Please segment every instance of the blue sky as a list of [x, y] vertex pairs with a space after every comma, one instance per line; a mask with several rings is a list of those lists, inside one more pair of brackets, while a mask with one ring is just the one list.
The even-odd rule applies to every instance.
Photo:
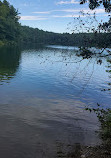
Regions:
[[[35, 28], [39, 28], [39, 29], [61, 33], [66, 32], [71, 32], [71, 30], [73, 30], [72, 26], [74, 21], [74, 17], [76, 18], [81, 14], [79, 13], [82, 9], [85, 13], [90, 12], [92, 15], [94, 11], [90, 11], [88, 7], [88, 3], [84, 4], [85, 5], [80, 5], [78, 0], [9, 0], [10, 3], [13, 4], [16, 9], [18, 9], [21, 14], [19, 15], [21, 16], [20, 23], [23, 25], [27, 25]], [[100, 7], [95, 10], [97, 15], [98, 20], [103, 19], [103, 21], [107, 21], [108, 18], [106, 12], [105, 14], [104, 8]], [[82, 17], [84, 21], [86, 18], [86, 17]], [[71, 25], [70, 26], [67, 24], [71, 23]]]

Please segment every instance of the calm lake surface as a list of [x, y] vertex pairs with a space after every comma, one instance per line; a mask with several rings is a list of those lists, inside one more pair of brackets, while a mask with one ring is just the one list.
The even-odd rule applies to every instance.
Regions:
[[77, 47], [49, 46], [45, 47], [39, 47], [34, 49], [6, 48], [0, 49], [0, 158], [50, 158], [59, 157], [59, 153], [69, 152], [69, 146], [85, 145], [92, 146], [101, 143], [97, 132], [100, 126], [95, 114], [83, 110], [89, 105], [91, 107], [96, 107], [97, 103], [101, 104], [102, 107], [110, 107], [111, 103], [111, 94], [100, 90], [110, 87], [106, 84], [110, 82], [109, 73], [106, 72], [108, 64], [105, 58], [102, 60], [102, 64], [97, 64], [97, 59], [95, 58], [81, 60], [82, 58], [76, 56]]

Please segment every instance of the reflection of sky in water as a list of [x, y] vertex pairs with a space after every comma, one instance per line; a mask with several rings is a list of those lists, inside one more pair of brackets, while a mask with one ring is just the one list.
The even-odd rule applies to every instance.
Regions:
[[64, 49], [50, 49], [46, 49], [41, 51], [24, 51], [22, 52], [21, 63], [14, 79], [13, 78], [7, 86], [7, 84], [2, 87], [2, 93], [3, 93], [5, 89], [5, 94], [7, 91], [7, 93], [11, 92], [12, 94], [21, 95], [32, 96], [36, 96], [44, 98], [55, 98], [76, 99], [92, 105], [97, 103], [98, 102], [102, 104], [102, 105], [106, 105], [108, 106], [111, 100], [110, 99], [110, 95], [106, 92], [102, 92], [101, 89], [108, 87], [107, 83], [105, 83], [109, 81], [108, 75], [110, 75], [104, 71], [106, 70], [105, 66], [107, 64], [105, 60], [103, 60], [103, 64], [101, 65], [96, 64], [96, 59], [90, 59], [81, 61], [81, 57], [76, 57], [74, 51], [69, 49], [64, 51]]
[[[110, 94], [107, 92], [102, 92], [101, 89], [108, 87], [107, 83], [109, 74], [105, 71], [107, 63], [104, 58], [102, 65], [98, 65], [95, 58], [81, 61], [81, 57], [75, 56], [75, 51], [72, 47], [68, 49], [57, 48], [57, 45], [56, 48], [48, 48], [36, 50], [28, 50], [22, 51], [20, 60], [18, 57], [17, 64], [13, 65], [17, 68], [14, 78], [10, 78], [9, 83], [5, 83], [5, 81], [3, 85], [0, 85], [0, 117], [2, 121], [2, 130], [0, 133], [1, 136], [0, 139], [7, 136], [10, 145], [10, 139], [12, 139], [12, 143], [9, 148], [10, 152], [13, 144], [17, 142], [23, 145], [24, 151], [26, 146], [25, 141], [28, 143], [29, 152], [33, 151], [32, 145], [34, 149], [39, 140], [42, 145], [46, 143], [52, 151], [56, 149], [52, 149], [56, 141], [68, 143], [79, 143], [87, 145], [93, 145], [99, 143], [99, 138], [98, 140], [95, 132], [98, 128], [99, 124], [94, 114], [90, 114], [84, 110], [84, 107], [88, 105], [96, 106], [97, 102], [104, 106], [105, 105], [110, 106], [111, 99], [110, 98]], [[19, 63], [19, 67], [16, 65]], [[11, 135], [13, 135], [13, 140], [11, 136]], [[18, 148], [15, 149], [18, 151]]]

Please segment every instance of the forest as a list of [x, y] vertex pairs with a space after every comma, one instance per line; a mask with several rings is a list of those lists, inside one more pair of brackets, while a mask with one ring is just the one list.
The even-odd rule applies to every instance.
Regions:
[[[107, 47], [110, 47], [111, 40], [110, 37], [110, 33], [102, 32], [104, 33], [73, 33], [71, 34], [67, 33], [59, 34], [61, 33], [56, 33], [40, 30], [37, 28], [32, 28], [28, 26], [22, 26], [19, 21], [20, 17], [18, 10], [17, 10], [12, 6], [14, 5], [10, 5], [8, 1], [4, 0], [2, 1], [4, 2], [0, 1], [0, 45], [4, 45], [21, 44], [27, 44], [31, 43], [36, 44], [51, 44], [58, 45], [83, 46], [97, 46], [101, 47], [105, 46], [106, 48], [106, 43], [107, 43]], [[107, 39], [107, 42], [106, 41], [105, 39]]]
[[[6, 0], [0, 0], [0, 123], [1, 127], [0, 134], [0, 155], [4, 158], [43, 158], [58, 158], [62, 157], [69, 158], [111, 158], [111, 48], [111, 16], [108, 16], [106, 22], [101, 21], [100, 24], [97, 20], [97, 25], [94, 23], [93, 27], [85, 21], [81, 21], [86, 18], [76, 18], [71, 25], [73, 26], [72, 33], [57, 33], [41, 30], [34, 25], [35, 29], [29, 26], [23, 26], [20, 22], [20, 13], [14, 6], [18, 4], [22, 6], [24, 1], [27, 5], [27, 0], [22, 1], [10, 1], [14, 4], [12, 5]], [[100, 7], [102, 4], [103, 12], [111, 13], [111, 6], [110, 1], [104, 0], [79, 0], [79, 4], [77, 0], [65, 0], [57, 2], [61, 5], [63, 4], [69, 6], [73, 4], [77, 6], [81, 4], [88, 3], [87, 7], [90, 11]], [[31, 0], [34, 3], [32, 8], [38, 5], [38, 1], [41, 3], [41, 13], [47, 14], [45, 11], [40, 0]], [[47, 5], [50, 5], [60, 11], [58, 6], [53, 1], [47, 0]], [[89, 20], [96, 20], [96, 15], [93, 16], [89, 14]], [[32, 14], [30, 8], [27, 12]], [[44, 24], [46, 30], [46, 26], [47, 20]], [[57, 17], [61, 17], [60, 12]]]

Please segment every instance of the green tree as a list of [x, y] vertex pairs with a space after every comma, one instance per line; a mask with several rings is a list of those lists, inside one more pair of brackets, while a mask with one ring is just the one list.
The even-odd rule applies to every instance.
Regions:
[[18, 38], [20, 34], [20, 29], [19, 18], [18, 14], [19, 16], [18, 10], [16, 10], [13, 6], [8, 3], [8, 1], [4, 0], [2, 3], [0, 0], [0, 40], [2, 41], [6, 41], [4, 42], [8, 41], [12, 42], [17, 41]]
[[80, 4], [85, 4], [83, 3], [89, 2], [89, 8], [93, 10], [94, 9], [100, 6], [101, 5], [104, 7], [106, 12], [111, 12], [111, 1], [109, 0], [80, 0]]

